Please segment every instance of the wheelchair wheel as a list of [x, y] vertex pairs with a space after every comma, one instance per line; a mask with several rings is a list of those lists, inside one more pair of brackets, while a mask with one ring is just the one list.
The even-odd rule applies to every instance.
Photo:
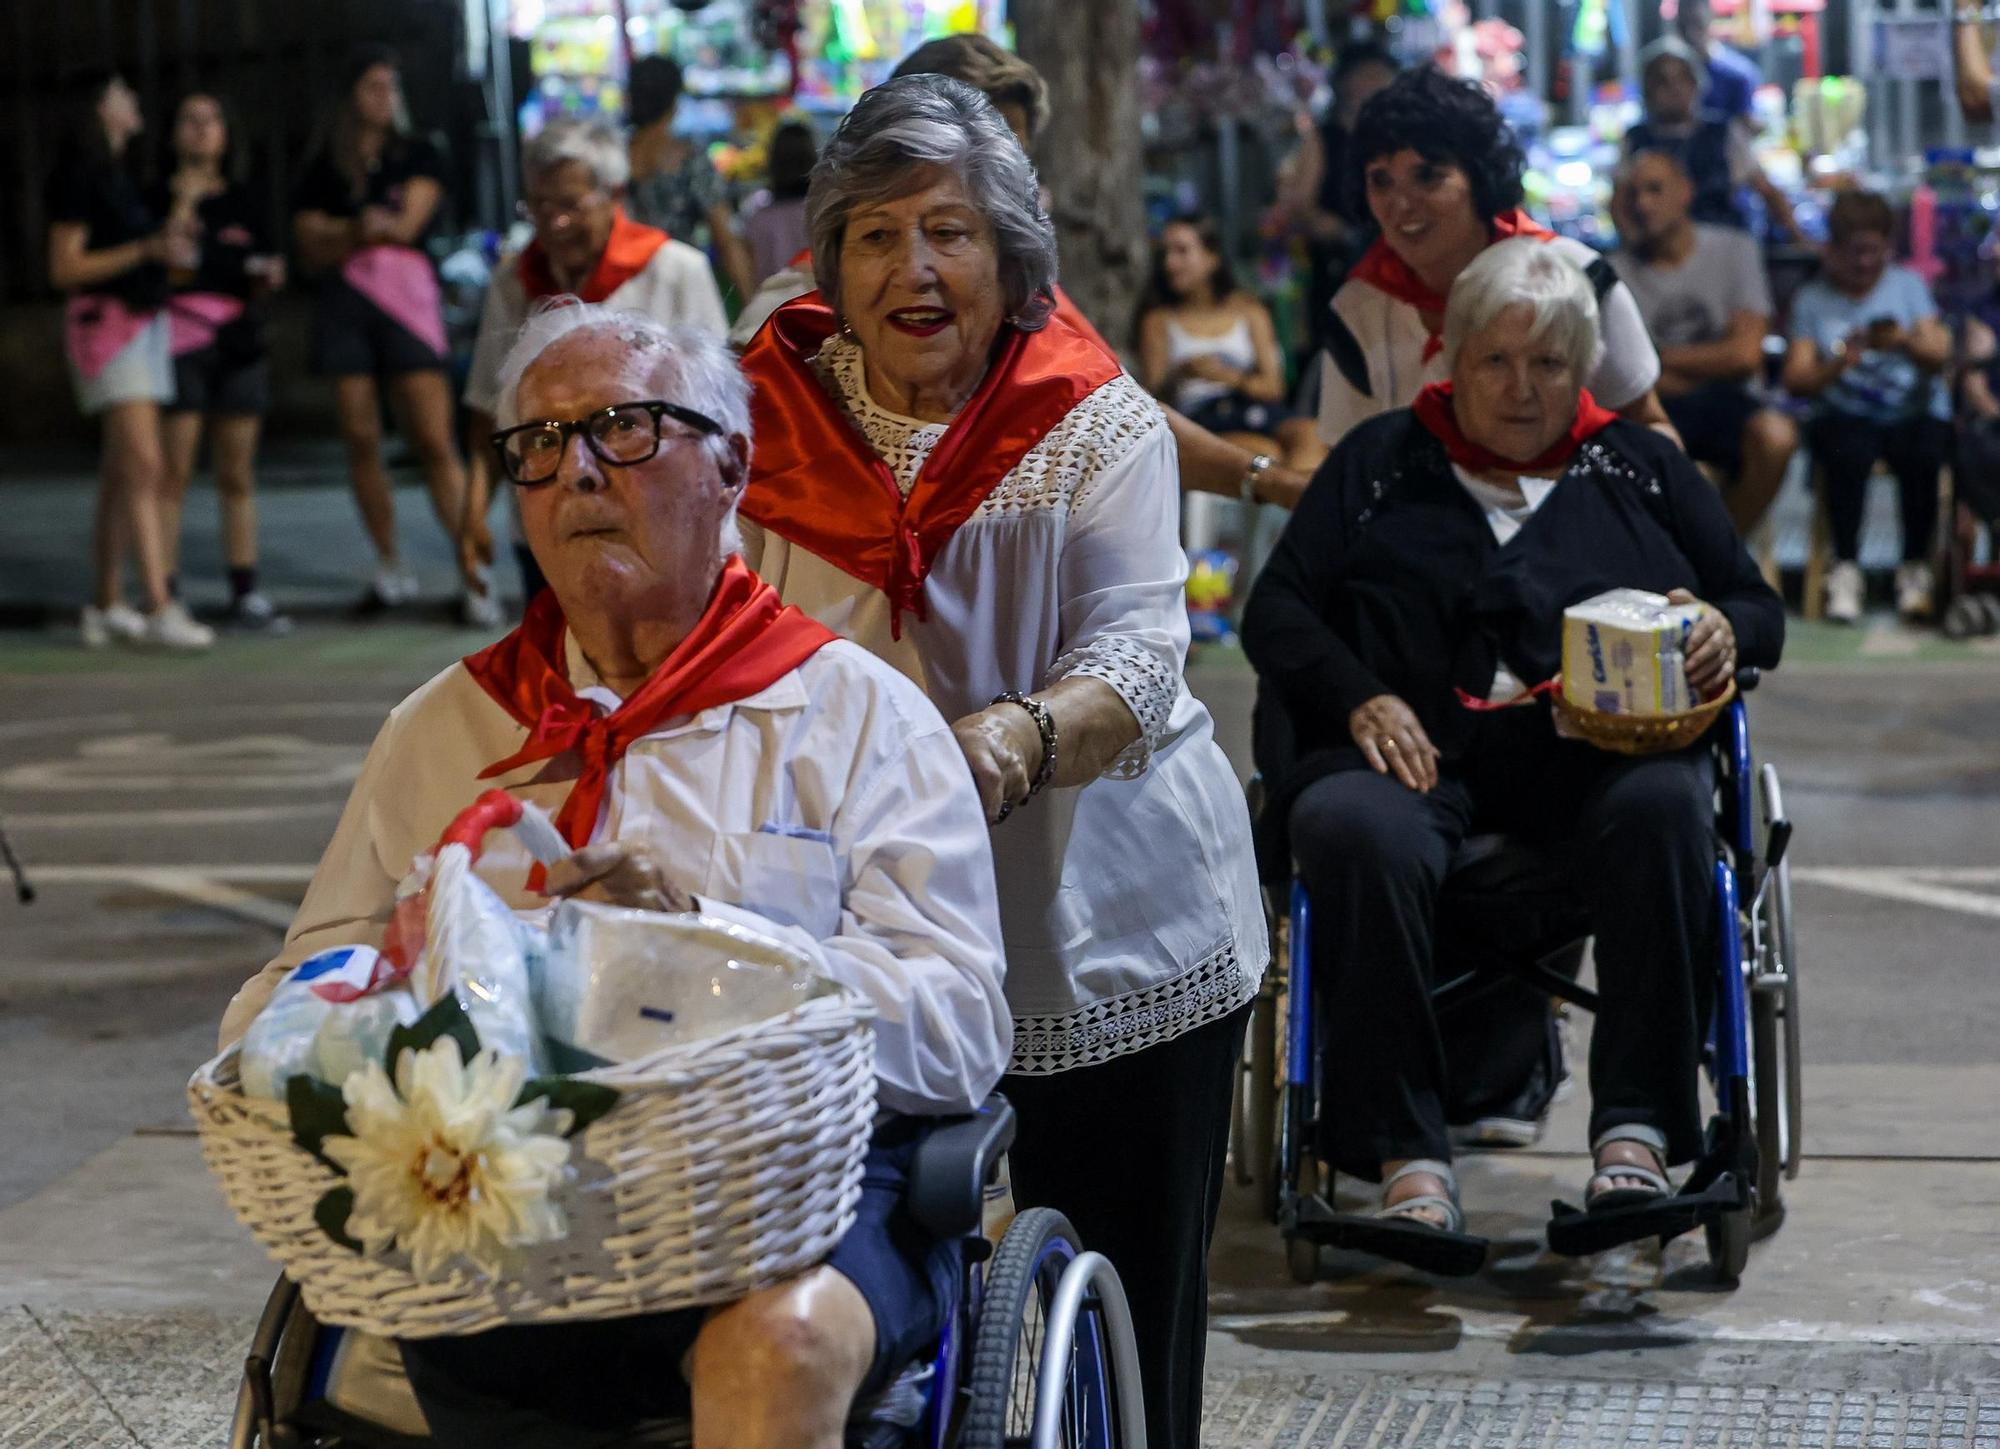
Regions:
[[1784, 1143], [1781, 1067], [1778, 1044], [1778, 1003], [1770, 993], [1753, 994], [1750, 1004], [1752, 1043], [1752, 1095], [1757, 1157], [1755, 1217], [1759, 1226], [1775, 1227], [1783, 1214]]
[[1278, 1000], [1269, 974], [1253, 1003], [1246, 1034], [1243, 1068], [1238, 1077], [1234, 1131], [1234, 1168], [1238, 1185], [1257, 1187], [1259, 1204], [1268, 1220], [1275, 1220], [1278, 1192], [1277, 1174], [1273, 1170], [1277, 1105], [1276, 1054], [1278, 1034]]
[[[1114, 1274], [1079, 1285], [1072, 1270], [1105, 1261], [1080, 1251], [1074, 1230], [1062, 1215], [1048, 1208], [1032, 1208], [1016, 1217], [987, 1267], [978, 1320], [974, 1326], [965, 1387], [965, 1411], [956, 1443], [965, 1449], [1119, 1449], [1143, 1429], [1129, 1316]], [[1045, 1353], [1051, 1341], [1068, 1344], [1058, 1385], [1045, 1382]]]
[[1705, 1234], [1710, 1264], [1717, 1278], [1722, 1284], [1733, 1287], [1737, 1284], [1748, 1261], [1750, 1246], [1755, 1233], [1754, 1208], [1746, 1208], [1720, 1216], [1705, 1225]]
[[[1781, 1163], [1784, 1179], [1795, 1179], [1801, 1166], [1803, 1130], [1802, 1048], [1800, 1005], [1800, 970], [1788, 853], [1766, 884], [1760, 925], [1765, 955], [1758, 963], [1759, 974], [1773, 979], [1753, 982], [1753, 1023], [1755, 1003], [1770, 999], [1774, 1012], [1775, 1050], [1770, 1053], [1778, 1074], [1777, 1088], [1769, 1098], [1781, 1148], [1773, 1160]], [[1781, 786], [1775, 767], [1767, 763], [1759, 771], [1759, 791], [1764, 827], [1785, 817]], [[1765, 1099], [1760, 1088], [1758, 1103], [1760, 1121], [1765, 1114]]]

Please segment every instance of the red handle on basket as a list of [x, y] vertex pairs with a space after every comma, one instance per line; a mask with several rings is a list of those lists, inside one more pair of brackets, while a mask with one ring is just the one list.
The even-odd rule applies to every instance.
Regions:
[[440, 837], [437, 848], [454, 843], [464, 845], [475, 860], [479, 857], [482, 842], [488, 830], [510, 827], [521, 819], [522, 804], [505, 790], [493, 788], [485, 791], [470, 805], [458, 814]]

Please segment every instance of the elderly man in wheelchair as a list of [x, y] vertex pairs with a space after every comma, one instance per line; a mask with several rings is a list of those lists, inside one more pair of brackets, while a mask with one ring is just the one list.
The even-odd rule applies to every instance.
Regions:
[[850, 1408], [930, 1352], [951, 1320], [961, 1283], [960, 1239], [978, 1220], [949, 1226], [911, 1206], [908, 1177], [938, 1116], [977, 1112], [1007, 1063], [1010, 1037], [989, 846], [981, 805], [947, 725], [907, 679], [780, 603], [734, 553], [734, 514], [748, 459], [747, 386], [727, 352], [700, 333], [576, 305], [531, 317], [503, 370], [499, 449], [528, 541], [550, 582], [513, 635], [437, 676], [396, 708], [376, 739], [280, 957], [240, 991], [223, 1024], [224, 1043], [238, 1039], [286, 970], [326, 943], [380, 940], [392, 911], [397, 872], [490, 783], [548, 809], [576, 848], [531, 891], [522, 847], [496, 844], [476, 868], [509, 905], [526, 913], [566, 895], [655, 910], [734, 914], [801, 946], [824, 972], [873, 1001], [879, 1107], [856, 1224], [822, 1266], [721, 1308], [404, 1342], [401, 1357], [434, 1440], [454, 1444], [602, 1444], [691, 1418], [694, 1445], [829, 1449], [843, 1443]]
[[1320, 1239], [1447, 1274], [1475, 1271], [1486, 1243], [1466, 1230], [1445, 1117], [1450, 1081], [1433, 1006], [1440, 894], [1457, 848], [1472, 834], [1501, 830], [1546, 850], [1572, 882], [1594, 937], [1599, 1000], [1590, 1057], [1592, 1167], [1582, 1212], [1630, 1240], [1665, 1231], [1673, 1218], [1669, 1169], [1703, 1154], [1698, 1078], [1717, 950], [1715, 768], [1706, 744], [1645, 755], [1614, 754], [1560, 734], [1542, 683], [1558, 674], [1564, 608], [1619, 587], [1707, 605], [1684, 644], [1687, 681], [1698, 698], [1715, 699], [1743, 667], [1775, 666], [1783, 643], [1783, 608], [1740, 543], [1714, 490], [1671, 441], [1599, 409], [1581, 385], [1600, 348], [1593, 283], [1553, 249], [1525, 239], [1491, 246], [1454, 284], [1442, 332], [1451, 381], [1350, 433], [1314, 479], [1249, 600], [1242, 633], [1269, 706], [1260, 712], [1260, 763], [1311, 911], [1319, 1039], [1326, 1044], [1320, 1152], [1337, 1169], [1384, 1185], [1378, 1211], [1348, 1216]]

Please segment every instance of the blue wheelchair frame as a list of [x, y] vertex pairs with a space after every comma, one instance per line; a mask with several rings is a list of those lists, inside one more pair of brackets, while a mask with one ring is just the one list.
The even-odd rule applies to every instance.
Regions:
[[[1675, 1232], [1701, 1225], [1708, 1229], [1711, 1258], [1723, 1278], [1732, 1282], [1742, 1269], [1751, 1235], [1760, 1222], [1775, 1219], [1777, 1202], [1758, 1203], [1758, 1141], [1753, 1115], [1750, 1048], [1751, 1019], [1741, 914], [1746, 881], [1753, 899], [1783, 860], [1793, 831], [1788, 819], [1774, 818], [1760, 853], [1752, 799], [1754, 769], [1746, 705], [1739, 692], [1710, 746], [1716, 753], [1720, 840], [1714, 871], [1720, 978], [1708, 1029], [1704, 1065], [1718, 1104], [1704, 1153], [1677, 1198], [1687, 1208]], [[1293, 1178], [1316, 1114], [1320, 1077], [1312, 1003], [1312, 907], [1304, 885], [1294, 876], [1289, 887], [1290, 932], [1287, 974], [1289, 998], [1284, 1049], [1285, 1108], [1278, 1119], [1279, 1219], [1289, 1241], [1316, 1254], [1317, 1247], [1298, 1231], [1302, 1193]], [[1595, 1011], [1596, 995], [1541, 965], [1526, 965], [1515, 974], [1582, 1008]], [[1562, 1243], [1552, 1225], [1551, 1247], [1578, 1255], [1605, 1247], [1587, 1230]], [[1756, 686], [1755, 671], [1739, 676], [1743, 691]], [[1766, 1174], [1767, 1192], [1775, 1199], [1775, 1173]]]

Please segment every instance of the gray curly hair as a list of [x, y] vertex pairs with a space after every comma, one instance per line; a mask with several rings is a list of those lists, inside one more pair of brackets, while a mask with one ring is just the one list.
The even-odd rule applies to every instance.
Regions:
[[1006, 314], [1023, 330], [1039, 329], [1051, 314], [1057, 269], [1055, 229], [1041, 206], [1036, 172], [1000, 113], [979, 90], [939, 74], [899, 76], [865, 93], [836, 129], [814, 168], [807, 200], [807, 220], [816, 285], [837, 312], [841, 309], [839, 265], [847, 219], [859, 208], [909, 195], [929, 167], [944, 167], [956, 174], [995, 232]]

